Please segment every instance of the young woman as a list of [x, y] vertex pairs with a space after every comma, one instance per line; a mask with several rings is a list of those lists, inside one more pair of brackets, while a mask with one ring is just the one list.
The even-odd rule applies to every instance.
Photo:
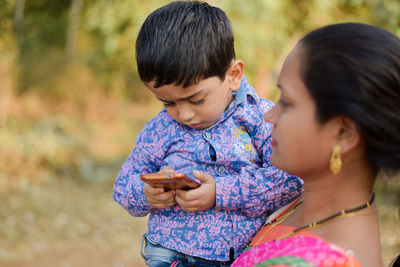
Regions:
[[265, 114], [265, 120], [273, 124], [272, 141], [273, 153], [270, 159], [275, 166], [304, 179], [305, 193], [290, 205], [269, 217], [265, 225], [253, 239], [246, 251], [238, 257], [233, 266], [308, 266], [349, 266], [378, 267], [382, 265], [379, 228], [373, 189], [378, 172], [395, 173], [400, 167], [400, 40], [386, 30], [370, 25], [354, 23], [347, 23], [327, 26], [313, 31], [300, 40], [285, 61], [278, 79], [281, 96], [276, 106]]

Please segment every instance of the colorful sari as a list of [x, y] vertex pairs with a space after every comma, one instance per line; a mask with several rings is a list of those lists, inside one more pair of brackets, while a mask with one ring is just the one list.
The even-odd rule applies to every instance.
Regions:
[[[318, 236], [308, 231], [302, 231], [288, 237], [279, 240], [279, 238], [291, 232], [295, 228], [285, 225], [281, 225], [273, 224], [271, 225], [265, 225], [257, 235], [253, 239], [249, 245], [245, 250], [235, 261], [232, 265], [232, 267], [246, 266], [261, 267], [267, 266], [272, 267], [285, 267], [289, 266], [304, 267], [362, 267], [354, 257], [352, 252], [335, 245], [324, 240]], [[285, 207], [283, 212], [278, 212], [279, 214], [270, 221], [277, 219], [289, 210], [296, 202], [295, 200], [289, 207]]]
[[243, 266], [252, 266], [256, 267], [267, 266], [281, 267], [285, 266], [308, 267], [324, 267], [328, 266], [335, 267], [361, 267], [351, 253], [339, 247], [325, 241], [317, 237], [306, 235], [296, 235], [285, 239], [267, 242], [261, 244], [253, 248], [249, 249], [240, 255], [233, 264], [232, 267]]

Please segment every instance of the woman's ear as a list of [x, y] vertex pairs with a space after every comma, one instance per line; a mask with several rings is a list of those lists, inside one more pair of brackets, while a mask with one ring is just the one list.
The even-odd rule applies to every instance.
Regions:
[[245, 66], [244, 62], [241, 60], [237, 60], [233, 61], [228, 69], [226, 76], [227, 82], [229, 83], [229, 87], [231, 91], [237, 91], [240, 87], [241, 82], [244, 70], [244, 66]]
[[361, 140], [361, 137], [353, 120], [346, 116], [341, 116], [337, 118], [338, 127], [337, 132], [337, 141], [341, 148], [342, 154], [346, 154], [347, 152], [352, 150], [356, 147], [357, 147]]

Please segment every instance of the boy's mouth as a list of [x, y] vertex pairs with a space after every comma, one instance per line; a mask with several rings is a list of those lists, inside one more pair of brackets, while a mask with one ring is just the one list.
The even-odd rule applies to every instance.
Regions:
[[199, 129], [201, 129], [204, 124], [205, 123], [194, 123], [196, 124], [192, 124], [188, 125], [192, 128]]

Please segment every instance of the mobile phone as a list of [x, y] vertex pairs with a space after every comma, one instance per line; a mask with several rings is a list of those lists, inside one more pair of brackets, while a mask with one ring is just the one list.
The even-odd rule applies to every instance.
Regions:
[[200, 186], [202, 184], [185, 174], [181, 173], [151, 173], [149, 174], [145, 174], [141, 175], [141, 180], [147, 183], [153, 187], [160, 188], [164, 188], [167, 190], [174, 190], [178, 189], [187, 190], [194, 189]]

